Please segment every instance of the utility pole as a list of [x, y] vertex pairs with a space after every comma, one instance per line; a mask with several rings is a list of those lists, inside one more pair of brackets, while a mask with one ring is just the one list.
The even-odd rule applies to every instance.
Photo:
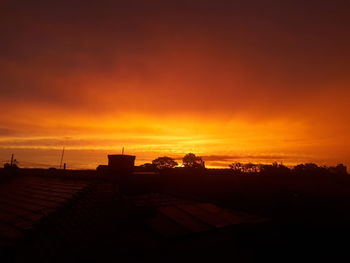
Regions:
[[61, 170], [62, 166], [63, 158], [65, 150], [65, 147], [63, 147], [62, 154], [61, 153], [60, 167], [59, 167]]
[[11, 163], [10, 161], [11, 168], [13, 166], [14, 156], [14, 154], [12, 154], [11, 157]]

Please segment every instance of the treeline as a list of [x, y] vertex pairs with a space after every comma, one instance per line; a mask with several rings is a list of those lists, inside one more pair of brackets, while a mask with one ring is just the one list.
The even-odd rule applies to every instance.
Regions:
[[[177, 167], [179, 163], [175, 161], [176, 160], [170, 157], [165, 156], [163, 157], [159, 157], [152, 161], [152, 163], [146, 163], [140, 166], [140, 167], [145, 169], [146, 170], [156, 170], [169, 169]], [[189, 168], [199, 169], [203, 169], [205, 168], [205, 164], [204, 160], [200, 157], [192, 153], [187, 153], [182, 159], [182, 167]]]
[[313, 163], [298, 164], [298, 165], [292, 167], [288, 167], [282, 164], [275, 162], [271, 165], [265, 164], [259, 164], [247, 163], [245, 164], [237, 162], [229, 165], [230, 169], [237, 172], [242, 173], [251, 173], [274, 174], [286, 174], [309, 175], [323, 175], [332, 174], [343, 175], [347, 175], [347, 168], [344, 164], [339, 164], [335, 166], [318, 166], [317, 164]]
[[[292, 167], [288, 167], [280, 163], [275, 162], [271, 164], [264, 164], [244, 163], [236, 162], [230, 164], [227, 169], [209, 169], [212, 170], [230, 172], [233, 174], [285, 174], [308, 175], [347, 175], [347, 168], [344, 164], [339, 164], [335, 166], [319, 166], [314, 163], [299, 164]], [[150, 163], [146, 163], [140, 166], [139, 169], [145, 171], [157, 171], [166, 169], [181, 168], [200, 169], [205, 170], [205, 163], [202, 158], [192, 153], [187, 153], [182, 159], [182, 164], [180, 167], [178, 162], [173, 158], [165, 156], [156, 158]]]

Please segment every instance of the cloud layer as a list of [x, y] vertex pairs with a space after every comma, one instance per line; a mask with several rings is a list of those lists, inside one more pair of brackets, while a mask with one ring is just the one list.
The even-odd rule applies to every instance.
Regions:
[[0, 109], [3, 113], [0, 117], [1, 149], [19, 147], [60, 147], [62, 137], [73, 137], [67, 143], [73, 148], [107, 148], [117, 144], [129, 144], [137, 151], [182, 152], [195, 149], [205, 156], [235, 154], [242, 156], [262, 156], [267, 153], [278, 156], [312, 156], [316, 160], [331, 162], [335, 160], [350, 163], [349, 139], [350, 121], [348, 105], [350, 77], [349, 33], [350, 19], [347, 12], [350, 6], [346, 1], [236, 1], [101, 1], [60, 1], [56, 3], [35, 0], [31, 1], [9, 1], [2, 4], [0, 16], [0, 28], [2, 35], [0, 45]]

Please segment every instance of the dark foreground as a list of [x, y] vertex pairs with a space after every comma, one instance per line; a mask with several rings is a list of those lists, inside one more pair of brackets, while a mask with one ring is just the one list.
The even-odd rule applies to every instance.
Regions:
[[350, 183], [348, 177], [322, 178], [311, 178], [241, 177], [211, 176], [193, 173], [191, 178], [188, 174], [138, 174], [117, 183], [109, 178], [102, 178], [90, 171], [46, 171], [25, 170], [12, 174], [5, 174], [0, 177], [0, 244], [1, 262], [111, 262], [185, 262], [212, 261], [259, 262], [263, 261], [284, 262], [329, 260], [330, 261], [349, 261], [347, 238], [350, 233]]

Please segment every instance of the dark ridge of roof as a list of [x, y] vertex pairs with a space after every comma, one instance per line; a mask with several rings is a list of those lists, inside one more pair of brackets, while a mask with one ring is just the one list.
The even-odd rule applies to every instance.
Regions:
[[88, 182], [84, 181], [73, 181], [56, 178], [29, 176], [18, 176], [9, 178], [0, 184], [0, 210], [2, 211], [0, 215], [0, 245], [11, 245], [24, 236], [25, 232], [32, 229], [45, 217], [54, 211], [63, 206], [69, 201], [75, 197], [88, 186]]

